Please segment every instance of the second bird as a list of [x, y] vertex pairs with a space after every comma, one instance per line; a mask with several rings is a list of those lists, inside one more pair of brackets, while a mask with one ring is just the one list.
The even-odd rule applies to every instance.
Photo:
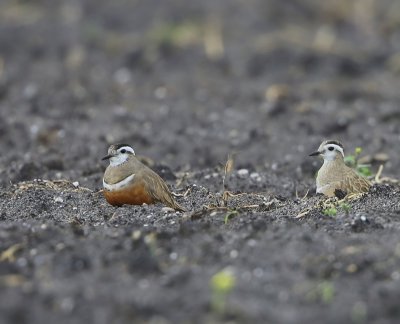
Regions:
[[138, 205], [155, 203], [160, 202], [167, 206], [179, 211], [185, 211], [185, 209], [177, 203], [164, 180], [157, 174], [138, 160], [132, 147], [126, 144], [114, 144], [109, 147], [108, 151], [108, 155], [103, 158], [103, 160], [110, 160], [110, 164], [106, 170], [103, 179], [104, 195], [106, 199], [111, 205], [118, 206], [125, 204]]
[[371, 183], [365, 178], [356, 173], [356, 171], [346, 165], [344, 161], [344, 155], [343, 146], [339, 141], [332, 140], [322, 142], [317, 152], [313, 152], [310, 156], [319, 156], [323, 158], [324, 162], [321, 168], [319, 169], [316, 181], [317, 187], [317, 192], [325, 195], [331, 197], [347, 194], [368, 192], [371, 185]]

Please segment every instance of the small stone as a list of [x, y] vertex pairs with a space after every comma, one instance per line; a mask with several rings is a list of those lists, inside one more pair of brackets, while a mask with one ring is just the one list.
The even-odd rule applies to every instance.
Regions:
[[250, 178], [253, 179], [258, 182], [261, 182], [262, 179], [260, 175], [258, 175], [260, 174], [256, 172], [252, 172], [250, 175]]
[[114, 80], [118, 83], [122, 85], [124, 85], [130, 82], [131, 80], [131, 73], [129, 69], [127, 68], [119, 68], [114, 74]]
[[173, 208], [167, 207], [163, 207], [161, 210], [165, 213], [171, 213], [175, 211]]
[[355, 273], [358, 269], [357, 265], [355, 264], [349, 264], [346, 269], [347, 272], [351, 273]]
[[243, 178], [248, 176], [249, 175], [249, 171], [246, 169], [241, 169], [237, 171], [238, 176]]
[[274, 84], [267, 88], [265, 92], [265, 99], [270, 102], [275, 102], [280, 101], [287, 98], [289, 95], [289, 88], [287, 85], [283, 84]]
[[140, 230], [136, 230], [132, 233], [131, 237], [134, 241], [138, 240], [141, 236], [141, 232]]
[[62, 203], [63, 202], [63, 198], [61, 197], [56, 197], [54, 198], [55, 202]]
[[397, 281], [398, 280], [400, 279], [400, 272], [396, 271], [394, 271], [391, 275], [391, 277], [392, 279]]
[[38, 94], [38, 89], [37, 85], [33, 84], [28, 84], [23, 90], [23, 91], [22, 95], [27, 99], [31, 99], [36, 96], [37, 92]]
[[167, 94], [167, 88], [162, 86], [161, 86], [157, 88], [156, 88], [154, 92], [154, 96], [158, 99], [161, 100], [166, 98]]
[[80, 182], [76, 181], [72, 183], [74, 187], [79, 187], [79, 183]]
[[373, 156], [374, 161], [383, 163], [388, 161], [389, 159], [389, 158], [388, 154], [384, 153], [378, 153]]

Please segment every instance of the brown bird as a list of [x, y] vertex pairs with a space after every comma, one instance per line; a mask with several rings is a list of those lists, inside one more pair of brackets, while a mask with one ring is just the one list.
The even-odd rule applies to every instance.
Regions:
[[177, 203], [164, 180], [155, 172], [143, 164], [136, 158], [135, 153], [132, 147], [126, 144], [114, 144], [109, 147], [107, 155], [101, 160], [110, 160], [110, 163], [105, 172], [103, 179], [104, 195], [110, 205], [119, 206], [126, 204], [136, 205], [149, 204], [160, 202], [167, 206], [179, 211], [185, 211], [185, 209]]
[[365, 178], [356, 173], [353, 169], [347, 166], [344, 161], [344, 155], [343, 146], [340, 142], [333, 140], [329, 140], [321, 143], [321, 144], [317, 151], [310, 154], [310, 156], [319, 156], [323, 158], [324, 162], [321, 168], [319, 169], [316, 181], [317, 187], [317, 193], [321, 193], [329, 197], [337, 196], [341, 193], [348, 194], [369, 192], [368, 191], [371, 185], [371, 183]]

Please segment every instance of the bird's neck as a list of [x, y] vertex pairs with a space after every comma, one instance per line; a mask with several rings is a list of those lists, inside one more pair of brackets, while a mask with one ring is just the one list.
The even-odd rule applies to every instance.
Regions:
[[324, 159], [323, 166], [325, 168], [336, 167], [341, 165], [344, 164], [344, 161], [342, 157], [341, 156], [337, 156], [333, 159]]

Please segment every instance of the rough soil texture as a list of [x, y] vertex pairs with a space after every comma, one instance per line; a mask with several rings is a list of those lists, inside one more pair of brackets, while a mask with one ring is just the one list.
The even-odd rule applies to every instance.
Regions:
[[[326, 216], [323, 198], [315, 196], [315, 174], [321, 162], [307, 156], [325, 139], [341, 139], [348, 155], [360, 146], [374, 173], [383, 162], [383, 177], [400, 178], [400, 100], [399, 85], [400, 61], [400, 3], [396, 1], [299, 0], [203, 1], [103, 1], [2, 1], [0, 5], [0, 323], [8, 323], [367, 323], [398, 323], [400, 319], [400, 186], [387, 181], [374, 185], [365, 197], [336, 206], [337, 215]], [[189, 213], [171, 213], [160, 205], [111, 207], [101, 194], [102, 175], [106, 165], [100, 161], [110, 143], [130, 142], [139, 156], [166, 180]], [[210, 279], [222, 271], [235, 279], [235, 285], [222, 299], [227, 306], [218, 312]], [[223, 166], [229, 153], [237, 152], [234, 170], [226, 182], [232, 194], [226, 207], [221, 207]], [[309, 213], [299, 218], [295, 217], [307, 209]]]

